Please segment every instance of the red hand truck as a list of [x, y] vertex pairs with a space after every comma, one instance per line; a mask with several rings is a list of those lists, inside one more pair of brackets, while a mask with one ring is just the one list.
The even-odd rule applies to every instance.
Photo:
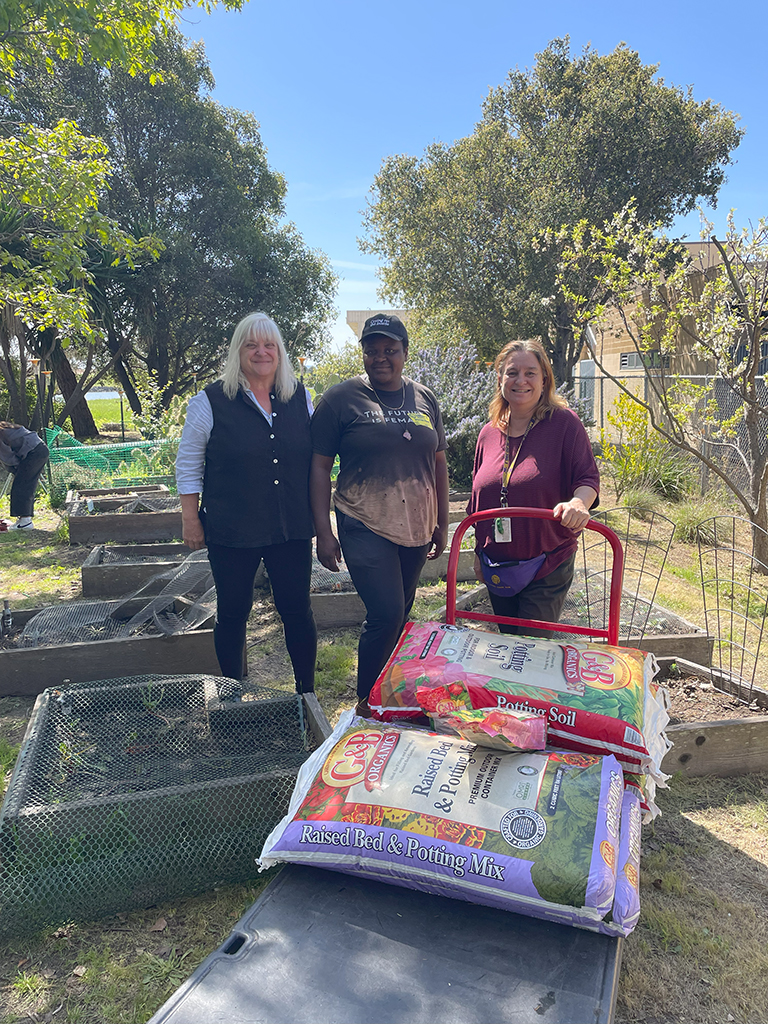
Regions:
[[456, 593], [457, 572], [462, 539], [469, 528], [482, 521], [504, 517], [509, 518], [533, 518], [545, 520], [554, 520], [553, 510], [541, 508], [514, 507], [480, 511], [470, 515], [458, 524], [454, 533], [449, 555], [446, 585], [446, 623], [454, 625], [458, 618], [541, 629], [561, 631], [606, 640], [611, 646], [618, 646], [620, 613], [624, 566], [624, 552], [619, 538], [611, 528], [594, 520], [589, 521], [584, 528], [602, 535], [610, 546], [613, 558], [611, 569], [607, 628], [554, 623], [546, 621], [499, 616], [457, 608]]

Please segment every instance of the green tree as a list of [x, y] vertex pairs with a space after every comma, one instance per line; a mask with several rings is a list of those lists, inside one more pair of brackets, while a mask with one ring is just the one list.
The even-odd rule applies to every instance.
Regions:
[[[0, 132], [0, 281], [2, 371], [12, 414], [27, 423], [26, 394], [28, 359], [49, 355], [65, 392], [73, 387], [66, 406], [79, 405], [86, 419], [90, 418], [81, 395], [92, 366], [101, 330], [90, 319], [88, 291], [93, 281], [93, 254], [97, 252], [96, 263], [114, 268], [150, 253], [142, 232], [122, 233], [98, 206], [110, 171], [103, 143], [80, 132], [68, 109], [53, 119], [22, 124], [6, 114]], [[22, 76], [34, 76], [43, 87], [56, 58], [76, 64], [87, 59], [126, 69], [132, 75], [153, 69], [157, 39], [176, 25], [186, 4], [178, 0], [4, 0], [0, 9], [0, 94], [9, 100]], [[65, 350], [76, 340], [86, 351], [79, 354], [86, 368], [77, 382]], [[106, 373], [110, 365], [103, 360], [88, 383]], [[223, 0], [226, 7], [239, 8], [243, 0]], [[206, 10], [215, 5], [215, 0], [200, 0]]]
[[324, 255], [308, 249], [293, 224], [282, 223], [285, 180], [269, 167], [256, 120], [249, 114], [215, 103], [208, 94], [214, 84], [202, 44], [189, 44], [173, 30], [155, 46], [155, 65], [163, 80], [153, 84], [146, 76], [132, 76], [119, 68], [108, 70], [85, 58], [82, 64], [57, 62], [54, 74], [41, 84], [38, 76], [20, 80], [16, 89], [16, 112], [36, 122], [50, 123], [65, 107], [74, 111], [79, 124], [104, 140], [113, 159], [108, 191], [102, 197], [103, 208], [127, 233], [151, 232], [164, 246], [156, 262], [136, 268], [117, 268], [94, 257], [89, 293], [120, 381], [136, 414], [141, 411], [140, 397], [133, 385], [134, 369], [146, 371], [162, 392], [165, 405], [217, 371], [234, 325], [246, 312], [263, 308], [278, 321], [292, 355], [313, 356], [322, 346], [336, 282]]
[[[583, 345], [571, 307], [557, 275], [563, 239], [558, 229], [581, 222], [600, 225], [634, 197], [641, 221], [669, 223], [674, 216], [691, 210], [700, 198], [714, 204], [732, 151], [742, 137], [734, 115], [711, 101], [697, 102], [692, 95], [657, 78], [657, 65], [643, 65], [638, 54], [622, 44], [604, 57], [589, 48], [572, 58], [567, 39], [556, 39], [538, 56], [532, 71], [512, 70], [505, 85], [490, 92], [474, 134], [451, 145], [435, 144], [420, 158], [400, 155], [387, 158], [375, 180], [366, 217], [365, 249], [383, 257], [382, 294], [393, 303], [434, 311], [445, 305], [454, 308], [465, 331], [482, 355], [493, 355], [509, 336], [540, 336], [550, 355], [558, 382], [567, 381]], [[568, 281], [574, 291], [590, 279], [591, 268], [579, 268], [587, 277]]]
[[[730, 217], [726, 235], [693, 252], [640, 223], [631, 207], [602, 229], [578, 224], [564, 250], [560, 283], [574, 311], [576, 323], [588, 330], [590, 354], [605, 375], [644, 409], [656, 433], [678, 449], [695, 458], [737, 498], [753, 525], [754, 553], [768, 572], [768, 457], [768, 220], [749, 230], [739, 231]], [[646, 397], [637, 394], [604, 366], [602, 340], [610, 319], [617, 317], [641, 358], [646, 380]], [[704, 385], [675, 371], [676, 357], [690, 352], [704, 360], [714, 380]], [[592, 288], [585, 295], [571, 290], [568, 282], [600, 267]]]
[[[178, 24], [182, 11], [191, 4], [186, 0], [3, 0], [0, 12], [0, 82], [8, 91], [15, 75], [28, 58], [44, 53], [80, 62], [88, 55], [103, 66], [120, 65], [133, 75], [154, 69], [154, 47], [158, 32], [164, 33]], [[216, 0], [194, 0], [195, 5], [209, 10], [218, 5]], [[229, 9], [242, 9], [243, 0], [220, 0]]]
[[[33, 359], [47, 359], [60, 370], [60, 383], [71, 384], [72, 371], [64, 351], [71, 346], [79, 349], [83, 364], [81, 384], [68, 389], [61, 422], [71, 413], [82, 393], [82, 387], [94, 383], [105, 371], [90, 373], [101, 338], [93, 326], [87, 286], [90, 279], [88, 249], [107, 248], [114, 265], [134, 266], [137, 260], [155, 255], [151, 239], [137, 240], [119, 230], [113, 221], [98, 209], [110, 170], [103, 141], [83, 135], [72, 121], [61, 120], [46, 130], [33, 125], [19, 126], [14, 136], [0, 137], [0, 283], [4, 313], [0, 320], [0, 368], [8, 396], [8, 415], [19, 422], [39, 424], [40, 408], [28, 405], [26, 383]], [[94, 432], [87, 426], [82, 433]]]

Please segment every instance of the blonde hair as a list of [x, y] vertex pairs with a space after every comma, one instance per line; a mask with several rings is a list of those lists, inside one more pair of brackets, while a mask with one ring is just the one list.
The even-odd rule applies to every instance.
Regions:
[[505, 432], [509, 424], [509, 405], [503, 394], [501, 383], [501, 373], [509, 357], [516, 352], [531, 352], [536, 356], [542, 371], [544, 384], [542, 394], [532, 416], [534, 423], [553, 413], [556, 408], [567, 407], [567, 401], [556, 392], [552, 367], [542, 343], [537, 339], [511, 340], [502, 349], [496, 358], [494, 365], [497, 375], [497, 388], [489, 406], [489, 417], [492, 424]]
[[234, 330], [221, 376], [224, 393], [228, 398], [233, 399], [241, 388], [247, 390], [250, 386], [240, 364], [240, 355], [243, 345], [252, 339], [264, 341], [270, 340], [276, 343], [278, 352], [278, 365], [275, 378], [275, 391], [279, 401], [286, 402], [291, 398], [297, 387], [297, 380], [288, 358], [281, 332], [273, 320], [264, 312], [255, 312], [249, 314], [238, 323]]

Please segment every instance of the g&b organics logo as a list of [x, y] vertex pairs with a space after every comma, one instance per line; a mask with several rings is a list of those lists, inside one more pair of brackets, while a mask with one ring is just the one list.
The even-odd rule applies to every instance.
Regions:
[[367, 789], [379, 788], [382, 774], [387, 761], [397, 745], [399, 734], [395, 732], [384, 732], [373, 730], [357, 730], [341, 739], [334, 747], [325, 762], [321, 771], [322, 781], [329, 786], [339, 788], [347, 788], [364, 781]]

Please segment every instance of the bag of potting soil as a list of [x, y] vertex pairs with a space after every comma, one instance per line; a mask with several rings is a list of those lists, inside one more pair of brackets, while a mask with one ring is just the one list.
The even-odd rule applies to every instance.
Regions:
[[476, 710], [454, 707], [452, 699], [446, 694], [446, 688], [417, 688], [417, 697], [431, 721], [435, 731], [454, 735], [486, 747], [512, 752], [544, 749], [547, 741], [547, 729], [546, 720], [538, 714], [507, 709], [488, 708]]
[[622, 771], [615, 758], [562, 752], [505, 753], [421, 729], [366, 720], [346, 712], [331, 736], [301, 767], [287, 815], [268, 837], [258, 862], [262, 869], [283, 861], [314, 865], [558, 922], [595, 928], [613, 906], [623, 785]]
[[457, 707], [472, 709], [495, 707], [536, 712], [546, 718], [550, 744], [570, 750], [615, 755], [627, 772], [652, 774], [661, 783], [665, 778], [659, 766], [670, 745], [663, 732], [668, 720], [665, 692], [652, 681], [659, 668], [653, 655], [634, 650], [581, 642], [560, 643], [545, 639], [499, 634], [442, 623], [407, 624], [393, 653], [374, 686], [368, 702], [374, 714], [390, 721], [418, 718], [425, 713], [416, 692], [423, 688], [446, 687]]
[[629, 789], [625, 791], [622, 805], [620, 839], [618, 851], [616, 886], [613, 905], [605, 919], [598, 924], [597, 930], [606, 934], [626, 936], [632, 932], [637, 923], [640, 913], [639, 881], [640, 873], [641, 834], [641, 819], [642, 813], [639, 800], [634, 792]]

